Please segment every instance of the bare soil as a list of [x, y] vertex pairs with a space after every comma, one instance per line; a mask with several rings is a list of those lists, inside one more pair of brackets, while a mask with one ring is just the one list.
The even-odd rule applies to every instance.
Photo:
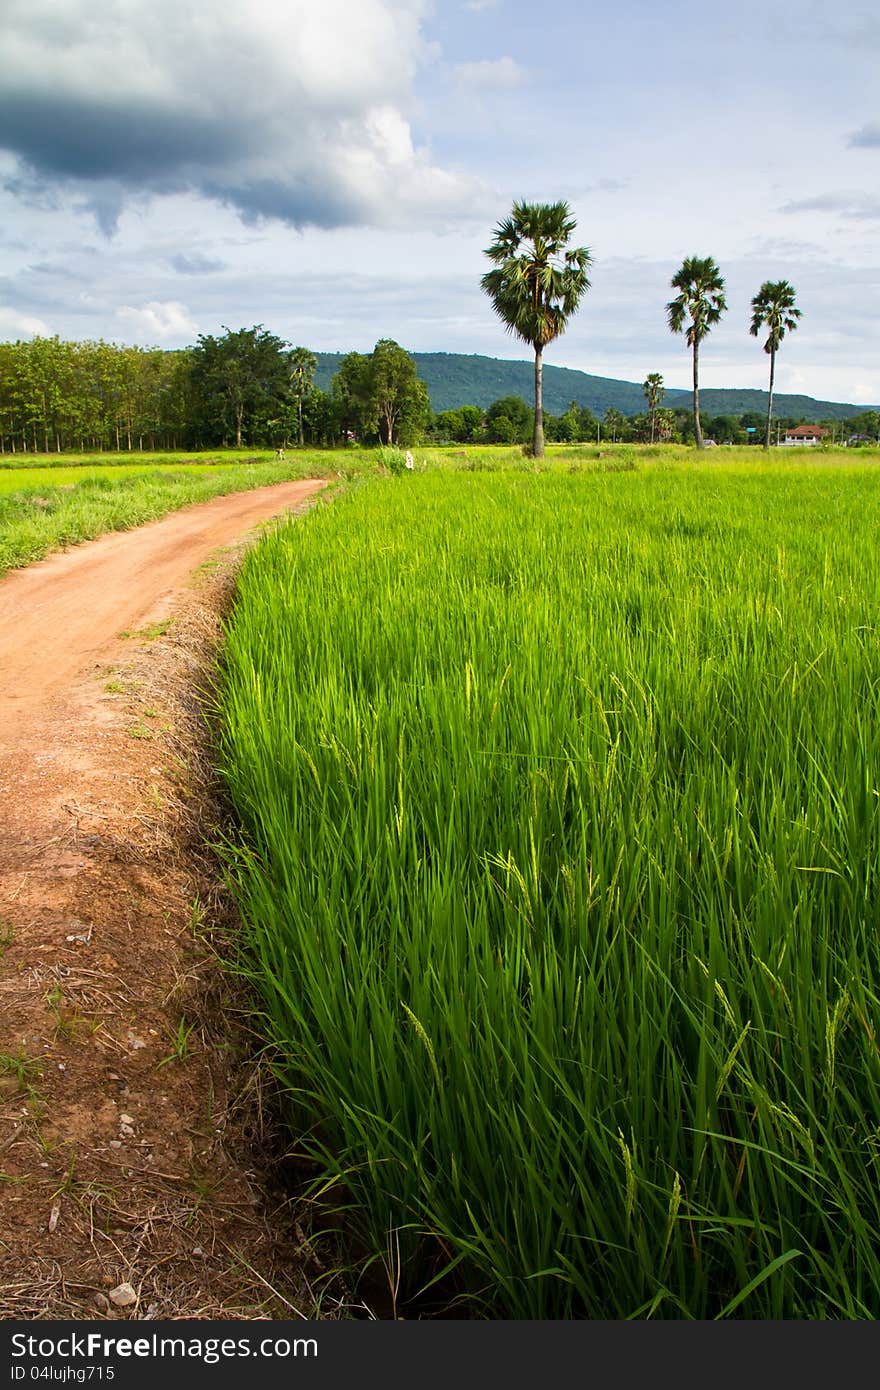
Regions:
[[206, 680], [243, 537], [260, 521], [308, 505], [323, 483], [295, 482], [214, 499], [133, 531], [109, 535], [7, 576], [0, 584], [0, 793], [4, 826], [0, 849], [0, 1318], [251, 1318], [334, 1315], [331, 1297], [318, 1313], [324, 1271], [303, 1233], [298, 1206], [276, 1186], [262, 1070], [253, 1060], [240, 984], [219, 968], [208, 944], [211, 929], [235, 927], [208, 845], [222, 815], [206, 750], [206, 725], [197, 690]]

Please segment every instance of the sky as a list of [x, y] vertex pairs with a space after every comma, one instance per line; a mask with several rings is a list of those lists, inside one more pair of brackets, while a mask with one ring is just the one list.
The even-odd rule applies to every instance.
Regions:
[[665, 325], [671, 278], [686, 256], [713, 256], [725, 279], [728, 311], [701, 349], [701, 385], [765, 388], [769, 361], [749, 329], [751, 298], [767, 279], [792, 282], [803, 318], [778, 352], [776, 389], [838, 401], [880, 405], [880, 13], [875, 0], [665, 0], [559, 0], [551, 7], [518, 0], [93, 0], [4, 0], [0, 40], [0, 341], [44, 333], [177, 348], [224, 329], [263, 325], [289, 343], [321, 351], [366, 351], [386, 336], [410, 349], [528, 359], [530, 349], [506, 333], [479, 284], [493, 230], [516, 200], [569, 203], [578, 225], [572, 241], [592, 253], [591, 288], [544, 362], [635, 382], [658, 370], [669, 387], [690, 387], [689, 350]]

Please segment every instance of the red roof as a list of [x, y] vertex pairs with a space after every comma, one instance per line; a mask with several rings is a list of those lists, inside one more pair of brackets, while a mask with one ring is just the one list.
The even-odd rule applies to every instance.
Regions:
[[785, 431], [785, 438], [825, 437], [829, 432], [821, 427], [813, 425], [801, 425]]

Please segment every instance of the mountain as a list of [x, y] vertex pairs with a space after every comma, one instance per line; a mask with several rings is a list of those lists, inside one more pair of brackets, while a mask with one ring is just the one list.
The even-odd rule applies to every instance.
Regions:
[[[414, 352], [413, 357], [428, 388], [434, 413], [469, 403], [485, 409], [501, 396], [516, 395], [531, 403], [534, 395], [534, 362], [498, 359], [477, 355]], [[591, 375], [578, 370], [544, 364], [544, 409], [555, 415], [562, 414], [573, 400], [601, 417], [610, 406], [627, 415], [641, 414], [647, 409], [640, 384]], [[778, 417], [794, 417], [805, 423], [844, 418], [864, 412], [869, 407], [816, 400], [808, 396], [775, 393], [774, 414]], [[747, 411], [766, 413], [767, 393], [757, 389], [705, 388], [700, 391], [701, 409], [708, 415], [739, 415]], [[326, 391], [341, 361], [342, 353], [317, 353], [316, 385]], [[690, 391], [667, 388], [663, 406], [691, 408], [692, 400]]]

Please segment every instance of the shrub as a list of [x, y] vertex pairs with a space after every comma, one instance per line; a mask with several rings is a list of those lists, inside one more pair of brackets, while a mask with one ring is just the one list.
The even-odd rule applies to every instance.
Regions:
[[384, 445], [378, 448], [377, 457], [379, 464], [394, 475], [399, 476], [406, 471], [406, 455], [404, 451], [394, 446]]

